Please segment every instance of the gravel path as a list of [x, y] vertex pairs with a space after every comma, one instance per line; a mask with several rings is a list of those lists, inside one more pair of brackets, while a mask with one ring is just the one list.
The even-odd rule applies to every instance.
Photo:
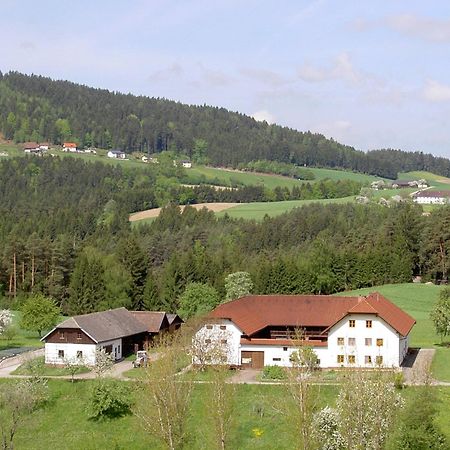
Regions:
[[405, 384], [414, 385], [422, 385], [431, 381], [432, 384], [439, 384], [433, 380], [430, 380], [430, 370], [432, 361], [435, 353], [435, 349], [418, 349], [407, 355], [403, 364], [403, 371]]

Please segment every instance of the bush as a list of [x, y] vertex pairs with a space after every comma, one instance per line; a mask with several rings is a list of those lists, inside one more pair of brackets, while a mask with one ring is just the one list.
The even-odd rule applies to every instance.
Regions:
[[277, 380], [281, 380], [286, 378], [286, 373], [284, 368], [279, 366], [266, 366], [263, 368], [262, 375], [262, 379]]
[[88, 410], [90, 418], [96, 420], [108, 418], [109, 419], [121, 417], [130, 413], [131, 402], [130, 393], [126, 385], [123, 383], [115, 381], [108, 381], [102, 380], [95, 383], [92, 389], [90, 404]]

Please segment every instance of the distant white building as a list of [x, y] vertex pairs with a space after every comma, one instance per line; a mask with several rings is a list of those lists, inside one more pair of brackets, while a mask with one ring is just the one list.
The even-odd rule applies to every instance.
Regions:
[[[301, 330], [303, 335], [302, 345], [312, 348], [316, 355], [322, 368], [356, 367], [399, 367], [407, 354], [409, 342], [409, 334], [415, 322], [413, 318], [377, 292], [364, 297], [349, 297], [302, 295], [262, 295], [248, 296], [222, 304], [212, 311], [206, 322], [197, 332], [193, 341], [193, 364], [199, 364], [203, 354], [203, 362], [217, 364], [213, 349], [222, 346], [226, 357], [222, 357], [222, 363], [243, 368], [261, 368], [268, 365], [291, 366], [291, 354], [298, 349], [298, 343], [292, 338], [296, 330]], [[213, 352], [208, 356], [208, 347]]]
[[111, 150], [109, 151], [108, 151], [107, 155], [109, 158], [120, 159], [126, 159], [126, 154], [123, 152], [119, 150]]
[[190, 161], [184, 160], [185, 161], [181, 161], [183, 169], [184, 168], [192, 168], [192, 163]]
[[64, 141], [62, 150], [65, 152], [77, 153], [78, 152], [77, 145], [76, 143], [70, 142], [65, 142]]
[[414, 201], [419, 204], [445, 204], [450, 202], [450, 191], [436, 191], [424, 190], [414, 194]]

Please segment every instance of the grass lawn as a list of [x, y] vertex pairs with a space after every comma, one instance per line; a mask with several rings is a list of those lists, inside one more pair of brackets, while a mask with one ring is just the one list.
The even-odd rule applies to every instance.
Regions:
[[372, 288], [366, 288], [339, 294], [337, 295], [358, 294], [367, 294], [371, 292], [377, 291], [403, 309], [416, 319], [417, 323], [412, 329], [410, 337], [410, 346], [415, 347], [427, 347], [436, 349], [436, 354], [432, 366], [432, 372], [434, 377], [441, 381], [450, 381], [450, 347], [442, 347], [440, 344], [440, 338], [436, 333], [432, 322], [429, 316], [430, 312], [438, 298], [441, 287], [431, 284], [421, 284], [405, 283], [401, 284], [379, 286]]
[[39, 337], [36, 332], [31, 332], [24, 330], [19, 327], [20, 319], [20, 311], [12, 311], [13, 315], [13, 325], [17, 331], [17, 335], [9, 341], [4, 338], [0, 338], [0, 351], [10, 348], [21, 347], [43, 347], [44, 344], [41, 342]]
[[[40, 365], [39, 372], [41, 376], [69, 376], [71, 375], [70, 371], [66, 368], [61, 366], [51, 365], [44, 365], [44, 357], [38, 357], [32, 362]], [[14, 375], [30, 375], [34, 373], [30, 368], [30, 362], [25, 362], [14, 371], [11, 373]], [[92, 371], [88, 367], [82, 366], [78, 369], [77, 374], [86, 373]]]
[[336, 199], [310, 200], [298, 200], [275, 202], [258, 202], [241, 204], [218, 213], [218, 217], [222, 217], [226, 214], [230, 217], [247, 219], [262, 220], [265, 215], [273, 217], [290, 211], [295, 208], [300, 207], [314, 203], [328, 204], [333, 203], [346, 203], [354, 201], [354, 196]]
[[[22, 448], [40, 450], [44, 448], [63, 448], [67, 450], [90, 449], [163, 449], [157, 441], [143, 431], [137, 418], [131, 415], [116, 419], [98, 422], [90, 420], [86, 412], [92, 381], [81, 381], [73, 384], [66, 380], [49, 380], [50, 400], [43, 409], [28, 417], [17, 433], [16, 448]], [[235, 419], [230, 436], [229, 448], [246, 450], [259, 449], [293, 449], [294, 438], [287, 425], [287, 418], [280, 413], [281, 405], [286, 398], [285, 387], [269, 385], [236, 385]], [[208, 397], [208, 385], [195, 385], [188, 420], [188, 442], [185, 448], [194, 450], [215, 448], [214, 443], [213, 429], [205, 402]], [[450, 437], [448, 422], [450, 418], [450, 388], [438, 388], [440, 397], [438, 422], [445, 433]], [[320, 386], [320, 401], [318, 406], [334, 405], [338, 387], [334, 386]], [[405, 395], [411, 395], [414, 388], [404, 390]], [[255, 437], [254, 428], [262, 432], [260, 437]], [[127, 383], [131, 390], [135, 388], [135, 383]]]

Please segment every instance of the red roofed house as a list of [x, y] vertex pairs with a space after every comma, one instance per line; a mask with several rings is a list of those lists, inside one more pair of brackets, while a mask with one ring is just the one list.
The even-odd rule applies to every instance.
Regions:
[[438, 191], [424, 190], [417, 193], [413, 196], [415, 202], [421, 204], [445, 204], [450, 202], [450, 191]]
[[65, 152], [71, 152], [76, 153], [77, 151], [77, 144], [75, 143], [68, 142], [64, 142], [63, 145], [63, 149], [61, 149]]
[[[399, 367], [407, 354], [409, 342], [409, 334], [415, 322], [413, 318], [380, 294], [373, 293], [367, 296], [342, 297], [318, 295], [251, 295], [222, 304], [210, 313], [206, 323], [199, 330], [194, 338], [194, 344], [197, 348], [199, 344], [205, 348], [218, 344], [225, 348], [227, 363], [232, 366], [258, 368], [268, 365], [290, 366], [290, 356], [298, 344], [292, 339], [295, 329], [301, 329], [305, 339], [303, 343], [313, 348], [319, 360], [319, 364], [321, 368], [346, 367], [371, 367], [376, 366]], [[194, 356], [194, 364], [198, 362]]]

